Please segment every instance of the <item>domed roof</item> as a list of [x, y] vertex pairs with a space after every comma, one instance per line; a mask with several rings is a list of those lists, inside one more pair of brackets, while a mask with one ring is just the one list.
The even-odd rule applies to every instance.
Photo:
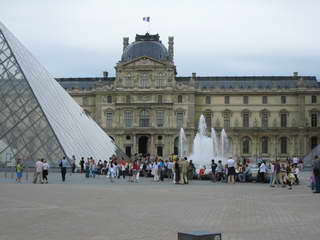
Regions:
[[121, 61], [129, 61], [139, 57], [144, 56], [150, 57], [161, 61], [169, 60], [169, 57], [168, 52], [166, 48], [161, 42], [159, 39], [159, 35], [158, 34], [154, 35], [151, 35], [148, 33], [144, 35], [136, 35], [136, 37], [135, 42], [132, 43], [125, 48], [123, 53], [122, 56]]

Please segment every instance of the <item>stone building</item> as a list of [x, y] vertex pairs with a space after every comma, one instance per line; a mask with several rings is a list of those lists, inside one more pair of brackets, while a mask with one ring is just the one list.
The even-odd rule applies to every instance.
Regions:
[[178, 76], [174, 62], [174, 38], [169, 36], [168, 49], [161, 43], [159, 35], [147, 35], [136, 35], [135, 41], [129, 44], [129, 38], [123, 38], [123, 53], [121, 59], [115, 66], [116, 73], [115, 77], [108, 77], [108, 73], [104, 72], [102, 78], [64, 78], [56, 79], [87, 112], [114, 140], [129, 156], [137, 152], [158, 155], [166, 157], [172, 153], [177, 153], [179, 129], [184, 128], [189, 144], [189, 152], [192, 148], [192, 141], [197, 131], [197, 124], [202, 113], [205, 117], [208, 129], [215, 128], [219, 133], [223, 127], [228, 135], [232, 147], [231, 151], [235, 157], [247, 157], [253, 159], [260, 157], [267, 159], [282, 158], [305, 155], [320, 142], [320, 124], [319, 119], [320, 83], [312, 76], [299, 76], [297, 72], [290, 76], [201, 77], [192, 72], [192, 76], [182, 77]]

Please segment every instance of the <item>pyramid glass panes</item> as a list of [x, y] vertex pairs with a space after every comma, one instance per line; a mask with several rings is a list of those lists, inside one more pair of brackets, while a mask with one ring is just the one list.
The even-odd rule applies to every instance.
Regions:
[[96, 159], [107, 159], [112, 155], [118, 153], [119, 151], [105, 132], [89, 117], [85, 114], [83, 110], [69, 95], [48, 73], [44, 68], [16, 38], [8, 30], [0, 21], [0, 163], [14, 164], [16, 158], [20, 158], [31, 164], [39, 158], [45, 158], [53, 165], [57, 165], [58, 161], [65, 155], [70, 158], [74, 154], [79, 162], [80, 157], [92, 157]]

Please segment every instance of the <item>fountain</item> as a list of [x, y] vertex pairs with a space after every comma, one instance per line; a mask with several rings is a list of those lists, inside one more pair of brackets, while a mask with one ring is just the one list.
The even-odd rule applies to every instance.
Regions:
[[[188, 159], [193, 161], [197, 169], [201, 168], [205, 165], [207, 169], [210, 168], [211, 160], [214, 159], [217, 161], [222, 160], [224, 164], [225, 162], [230, 155], [230, 146], [229, 142], [228, 137], [224, 129], [223, 128], [220, 134], [220, 140], [214, 128], [211, 129], [211, 137], [207, 136], [207, 128], [205, 118], [202, 114], [200, 117], [198, 131], [193, 141], [193, 148], [192, 152], [189, 156]], [[187, 156], [187, 146], [185, 134], [183, 129], [181, 127], [180, 131], [179, 144], [179, 156], [182, 157]]]

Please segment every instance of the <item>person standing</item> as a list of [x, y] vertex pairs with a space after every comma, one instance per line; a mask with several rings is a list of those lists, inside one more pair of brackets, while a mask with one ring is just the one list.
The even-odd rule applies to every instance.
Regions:
[[228, 183], [236, 184], [235, 183], [235, 162], [232, 158], [231, 156], [227, 161], [228, 173]]
[[212, 177], [212, 181], [215, 182], [216, 180], [216, 172], [217, 164], [216, 164], [214, 159], [213, 158], [211, 163]]
[[276, 161], [274, 165], [274, 171], [275, 177], [274, 177], [272, 182], [271, 187], [275, 187], [275, 185], [274, 185], [277, 181], [277, 183], [279, 186], [282, 185], [282, 176], [280, 162], [281, 161], [277, 160]]
[[62, 160], [61, 160], [59, 165], [61, 169], [62, 181], [65, 182], [65, 177], [66, 175], [68, 162], [65, 156], [64, 156]]
[[315, 180], [315, 189], [314, 193], [320, 193], [320, 160], [318, 156], [316, 156], [314, 157], [313, 168], [313, 173]]
[[159, 166], [158, 159], [156, 158], [153, 164], [152, 169], [152, 173], [154, 177], [154, 181], [158, 182], [159, 180]]
[[133, 169], [133, 180], [134, 182], [138, 183], [139, 176], [140, 166], [139, 161], [136, 159], [133, 164], [132, 171]]
[[76, 159], [74, 155], [72, 156], [71, 165], [72, 173], [75, 173], [76, 165]]
[[180, 183], [183, 184], [188, 184], [188, 176], [187, 178], [188, 170], [188, 166], [189, 164], [186, 157], [180, 162], [179, 166], [180, 165], [181, 170]]
[[36, 162], [35, 169], [35, 173], [33, 181], [33, 182], [35, 185], [38, 181], [39, 179], [39, 183], [42, 183], [42, 179], [43, 163], [43, 159], [40, 160], [40, 159]]
[[47, 185], [48, 181], [48, 175], [49, 165], [47, 161], [45, 160], [43, 160], [43, 168], [42, 175], [43, 183], [46, 183]]
[[21, 159], [17, 159], [16, 170], [16, 181], [17, 183], [21, 183], [21, 180], [24, 167], [22, 163]]
[[259, 168], [260, 178], [259, 178], [261, 182], [261, 183], [265, 183], [265, 176], [267, 171], [267, 167], [264, 160], [263, 162], [262, 160], [262, 162]]
[[80, 173], [83, 173], [84, 171], [84, 166], [85, 160], [84, 162], [84, 157], [82, 157], [80, 161], [80, 166], [81, 168]]
[[179, 162], [179, 158], [177, 157], [174, 164], [174, 182], [175, 184], [179, 184], [180, 180], [180, 175]]
[[223, 180], [223, 175], [224, 169], [222, 163], [222, 162], [220, 159], [218, 162], [218, 165], [216, 169], [217, 173], [217, 180], [220, 182], [224, 181]]

